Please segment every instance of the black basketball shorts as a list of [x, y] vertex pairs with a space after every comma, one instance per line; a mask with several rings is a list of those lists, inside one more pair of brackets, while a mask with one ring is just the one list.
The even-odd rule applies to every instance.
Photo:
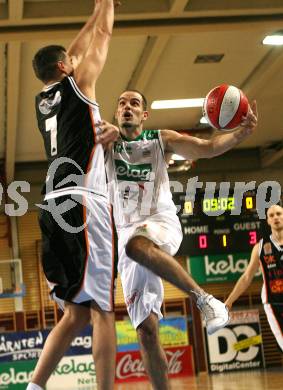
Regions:
[[278, 344], [283, 352], [283, 303], [281, 304], [269, 304], [267, 303], [263, 305], [270, 327], [275, 337]]
[[114, 230], [111, 207], [108, 202], [86, 191], [86, 195], [64, 195], [44, 202], [44, 206], [48, 206], [48, 210], [40, 209], [39, 222], [42, 234], [42, 263], [44, 272], [51, 290], [51, 296], [62, 306], [63, 302], [67, 301], [80, 304], [86, 304], [94, 300], [104, 311], [112, 311], [114, 302], [114, 286], [116, 273], [115, 256], [115, 243]]

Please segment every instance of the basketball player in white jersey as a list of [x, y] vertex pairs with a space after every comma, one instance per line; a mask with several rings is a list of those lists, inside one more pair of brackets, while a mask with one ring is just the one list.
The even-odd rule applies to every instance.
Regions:
[[[107, 189], [103, 147], [98, 142], [98, 137], [103, 138], [104, 142], [116, 140], [118, 133], [117, 129], [101, 120], [95, 93], [95, 86], [106, 60], [114, 19], [114, 7], [113, 0], [96, 0], [93, 14], [67, 51], [63, 47], [54, 45], [42, 48], [35, 55], [33, 65], [36, 76], [44, 83], [44, 89], [36, 96], [36, 110], [39, 129], [43, 137], [49, 167], [52, 171], [52, 175], [48, 174], [43, 190], [46, 208], [41, 210], [39, 219], [42, 235], [42, 266], [52, 293], [51, 297], [64, 307], [64, 316], [49, 335], [32, 377], [32, 382], [28, 386], [28, 390], [41, 390], [73, 339], [91, 320], [94, 328], [93, 349], [98, 389], [109, 390], [114, 388], [116, 348], [116, 340], [113, 307], [114, 264], [113, 253], [113, 230], [111, 212]], [[62, 217], [64, 224], [59, 223], [55, 214], [56, 209]], [[80, 201], [74, 203], [74, 197]], [[51, 168], [58, 163], [56, 169]]]
[[145, 98], [139, 91], [127, 90], [119, 97], [116, 115], [120, 132], [120, 138], [114, 144], [107, 161], [107, 169], [113, 201], [115, 221], [119, 240], [119, 271], [128, 312], [133, 325], [137, 329], [144, 365], [155, 390], [165, 390], [169, 388], [166, 356], [159, 343], [158, 330], [158, 320], [162, 317], [160, 309], [163, 299], [163, 287], [160, 277], [170, 282], [195, 298], [197, 305], [204, 315], [208, 332], [212, 333], [227, 323], [229, 319], [228, 311], [223, 303], [205, 293], [172, 257], [177, 251], [182, 240], [182, 232], [171, 195], [166, 163], [166, 153], [176, 153], [188, 159], [208, 158], [222, 154], [239, 143], [252, 133], [256, 125], [257, 120], [255, 103], [242, 123], [243, 127], [235, 132], [218, 136], [211, 140], [203, 140], [189, 136], [184, 136], [172, 130], [143, 130], [144, 123], [148, 117]]
[[267, 222], [271, 229], [271, 235], [267, 238], [263, 238], [254, 247], [251, 254], [251, 258], [247, 269], [239, 279], [234, 288], [225, 302], [228, 308], [231, 309], [233, 304], [244, 291], [248, 288], [252, 281], [255, 274], [260, 266], [262, 271], [263, 279], [262, 293], [261, 296], [265, 312], [272, 331], [280, 348], [283, 352], [283, 208], [278, 205], [272, 205], [267, 211]]

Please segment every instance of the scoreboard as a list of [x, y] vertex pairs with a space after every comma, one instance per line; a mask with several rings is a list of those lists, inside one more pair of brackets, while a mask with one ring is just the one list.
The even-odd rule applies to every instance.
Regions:
[[179, 216], [182, 227], [184, 239], [179, 250], [178, 255], [192, 256], [199, 255], [209, 255], [226, 253], [238, 253], [251, 252], [252, 248], [267, 231], [266, 224], [261, 222], [258, 216], [256, 206], [256, 192], [252, 191], [246, 192], [240, 200], [231, 193], [226, 197], [221, 197], [217, 192], [211, 197], [205, 197], [203, 192], [198, 191], [192, 199], [189, 195], [180, 193], [173, 196], [175, 204], [179, 206]]

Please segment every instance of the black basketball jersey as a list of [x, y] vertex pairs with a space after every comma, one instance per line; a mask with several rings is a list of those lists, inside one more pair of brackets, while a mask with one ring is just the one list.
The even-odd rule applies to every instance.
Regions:
[[106, 195], [106, 180], [104, 158], [104, 152], [102, 146], [95, 144], [95, 136], [99, 129], [96, 125], [101, 121], [98, 104], [87, 99], [80, 91], [72, 77], [66, 77], [61, 81], [49, 86], [36, 96], [36, 112], [39, 129], [43, 137], [49, 168], [43, 192], [51, 194], [64, 191], [65, 193], [72, 189], [79, 189], [92, 191], [101, 195]]
[[283, 303], [283, 248], [275, 241], [271, 235], [268, 239], [262, 239], [259, 244], [259, 253], [264, 282], [262, 290], [262, 299], [263, 303], [272, 303], [274, 304]]

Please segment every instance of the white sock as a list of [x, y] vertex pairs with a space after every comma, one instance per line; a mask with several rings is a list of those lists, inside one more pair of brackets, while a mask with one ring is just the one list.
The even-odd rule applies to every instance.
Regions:
[[38, 385], [33, 383], [29, 383], [26, 389], [27, 390], [43, 390], [43, 388], [39, 386]]

